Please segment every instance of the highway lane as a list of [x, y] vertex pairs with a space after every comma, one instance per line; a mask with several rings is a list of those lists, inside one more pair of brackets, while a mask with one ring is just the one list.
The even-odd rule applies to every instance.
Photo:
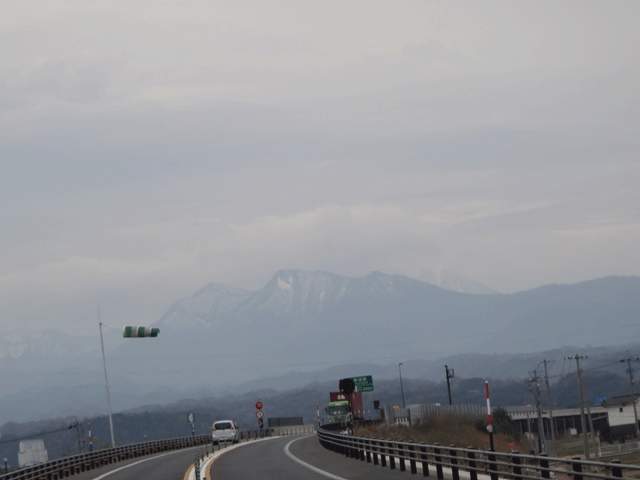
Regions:
[[107, 465], [103, 467], [69, 477], [75, 480], [153, 480], [183, 480], [186, 472], [193, 463], [195, 455], [205, 450], [203, 446], [199, 446], [186, 449], [167, 452], [128, 460]]
[[248, 480], [258, 478], [265, 480], [288, 480], [299, 479], [320, 480], [333, 479], [376, 480], [402, 478], [407, 479], [413, 476], [409, 473], [377, 466], [349, 458], [325, 449], [319, 444], [317, 437], [313, 434], [306, 436], [283, 437], [275, 439], [247, 444], [243, 447], [228, 451], [215, 460], [211, 466], [211, 478], [218, 479]]

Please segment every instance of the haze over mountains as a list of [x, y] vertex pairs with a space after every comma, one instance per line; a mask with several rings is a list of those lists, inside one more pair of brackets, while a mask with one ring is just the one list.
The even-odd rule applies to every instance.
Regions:
[[[640, 277], [608, 277], [572, 285], [550, 285], [512, 295], [456, 292], [408, 277], [375, 272], [360, 278], [348, 278], [331, 273], [281, 270], [259, 291], [211, 283], [190, 297], [177, 301], [153, 326], [161, 328], [158, 339], [122, 339], [119, 327], [104, 333], [113, 410], [131, 408], [144, 402], [153, 403], [227, 393], [254, 387], [290, 388], [343, 372], [341, 365], [361, 364], [381, 377], [395, 375], [398, 369], [387, 367], [403, 361], [408, 377], [440, 380], [443, 358], [458, 358], [457, 374], [488, 377], [520, 375], [525, 363], [512, 360], [528, 353], [612, 345], [619, 346], [636, 341], [640, 314]], [[0, 338], [0, 372], [9, 383], [0, 402], [1, 422], [9, 419], [90, 409], [104, 410], [104, 378], [99, 337], [71, 337], [56, 331], [40, 332], [31, 338]], [[46, 410], [35, 400], [44, 389], [56, 387]], [[483, 288], [470, 284], [476, 292]], [[466, 282], [456, 282], [458, 289]]]

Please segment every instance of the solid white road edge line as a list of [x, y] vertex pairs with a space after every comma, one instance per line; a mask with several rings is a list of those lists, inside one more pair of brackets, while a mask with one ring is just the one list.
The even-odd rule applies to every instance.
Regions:
[[[130, 467], [136, 465], [165, 456], [175, 454], [190, 449], [182, 449], [158, 455], [148, 458], [132, 463], [111, 471], [102, 475], [98, 477], [94, 478], [94, 480], [100, 480], [112, 474]], [[194, 449], [199, 447], [190, 447]]]
[[[264, 438], [257, 439], [251, 442], [239, 443], [228, 447], [223, 450], [210, 454], [205, 460], [201, 467], [200, 478], [199, 480], [206, 480], [206, 470], [212, 462], [216, 460], [220, 456], [228, 451], [247, 445], [249, 445], [257, 442], [275, 439], [280, 437], [268, 437]], [[189, 476], [189, 480], [195, 480], [195, 472], [192, 471]]]
[[296, 462], [305, 467], [313, 471], [334, 480], [347, 480], [342, 477], [337, 476], [325, 471], [319, 469], [299, 459], [292, 454], [289, 450], [290, 445], [296, 441], [300, 440], [303, 438], [307, 438], [309, 435], [291, 441], [284, 447], [284, 451], [286, 455]]

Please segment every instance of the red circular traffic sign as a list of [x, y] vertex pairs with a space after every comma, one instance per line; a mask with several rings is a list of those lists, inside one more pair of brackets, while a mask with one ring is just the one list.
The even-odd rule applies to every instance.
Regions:
[[263, 403], [259, 401], [255, 404], [256, 409], [260, 410], [261, 409], [263, 408]]
[[256, 412], [256, 417], [259, 419], [263, 418], [264, 414], [261, 410], [260, 410]]

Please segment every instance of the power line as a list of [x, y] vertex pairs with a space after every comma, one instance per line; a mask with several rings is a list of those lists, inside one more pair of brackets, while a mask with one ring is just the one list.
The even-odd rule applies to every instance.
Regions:
[[3, 444], [28, 439], [32, 439], [35, 437], [39, 437], [68, 430], [74, 427], [76, 425], [74, 424], [70, 425], [70, 426], [56, 430], [49, 431], [47, 432], [37, 433], [30, 435], [22, 437], [11, 439], [4, 440], [0, 441], [0, 444]]

